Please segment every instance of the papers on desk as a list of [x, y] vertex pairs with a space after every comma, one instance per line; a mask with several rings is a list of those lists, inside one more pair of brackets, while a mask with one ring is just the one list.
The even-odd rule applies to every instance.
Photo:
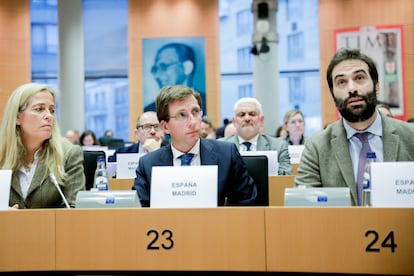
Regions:
[[218, 165], [211, 166], [156, 166], [152, 167], [152, 177], [150, 193], [150, 208], [210, 208], [217, 207], [218, 199]]
[[142, 156], [146, 154], [147, 153], [118, 153], [117, 156], [116, 177], [117, 178], [135, 178], [136, 176], [136, 169], [138, 165], [139, 160]]
[[276, 150], [270, 151], [264, 151], [260, 150], [262, 151], [240, 151], [240, 155], [244, 156], [248, 156], [248, 155], [252, 156], [259, 155], [263, 155], [267, 156], [268, 162], [268, 175], [271, 176], [277, 176], [278, 174], [279, 163], [278, 162], [278, 153]]
[[376, 162], [371, 164], [371, 199], [373, 207], [414, 207], [414, 162]]
[[12, 170], [0, 170], [0, 210], [8, 210], [9, 208], [9, 202], [10, 192], [11, 182]]
[[288, 150], [290, 158], [291, 164], [298, 164], [300, 163], [300, 159], [303, 151], [305, 147], [304, 145], [289, 145], [288, 148]]

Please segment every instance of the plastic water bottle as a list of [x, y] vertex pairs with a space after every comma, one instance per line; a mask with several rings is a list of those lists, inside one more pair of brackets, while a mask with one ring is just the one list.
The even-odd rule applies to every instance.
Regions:
[[376, 156], [375, 152], [367, 152], [367, 159], [364, 170], [363, 181], [363, 189], [362, 194], [363, 192], [362, 202], [362, 206], [372, 206], [371, 201], [371, 164], [376, 161]]
[[98, 156], [97, 159], [97, 165], [95, 173], [94, 182], [94, 190], [105, 191], [105, 190], [109, 190], [108, 180], [106, 167], [105, 158], [104, 156]]

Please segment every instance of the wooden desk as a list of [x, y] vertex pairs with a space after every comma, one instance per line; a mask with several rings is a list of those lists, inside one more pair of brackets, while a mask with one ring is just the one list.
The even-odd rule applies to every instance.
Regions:
[[22, 210], [0, 211], [0, 271], [4, 272], [19, 271], [49, 271], [55, 269], [55, 210], [45, 209], [40, 210]]
[[[284, 206], [284, 192], [285, 188], [290, 187], [294, 187], [294, 175], [289, 176], [269, 176], [269, 206]], [[131, 190], [135, 179], [117, 179], [113, 178], [109, 180], [109, 190]]]
[[297, 173], [299, 165], [298, 163], [294, 163], [290, 165], [292, 165], [292, 173], [293, 175], [297, 175]]
[[165, 270], [214, 271], [266, 271], [264, 216], [263, 208], [228, 207], [230, 208], [196, 209], [130, 209], [60, 210], [56, 211], [56, 270], [106, 270], [148, 270], [161, 271]]
[[314, 207], [221, 207], [201, 209], [51, 209], [0, 211], [0, 272], [23, 271], [178, 271], [226, 271], [275, 272], [322, 273], [326, 275], [330, 273], [355, 274], [414, 275], [414, 242], [413, 238], [414, 220], [414, 208]]
[[[295, 187], [294, 180], [295, 174], [290, 176], [269, 176], [269, 206], [284, 206], [284, 189], [288, 187]], [[134, 183], [134, 179], [122, 179], [111, 178], [109, 181], [109, 190], [131, 190]]]
[[131, 190], [134, 183], [134, 179], [122, 179], [113, 178], [109, 179], [109, 189], [112, 190]]
[[295, 187], [294, 179], [295, 177], [294, 175], [290, 175], [288, 176], [269, 176], [269, 205], [272, 206], [284, 206], [284, 196], [285, 188]]
[[[344, 273], [414, 275], [414, 241], [413, 237], [414, 223], [414, 208], [370, 208], [358, 207], [336, 208], [320, 208], [316, 207], [304, 208], [286, 208], [270, 207], [265, 210], [266, 230], [266, 245], [267, 271], [290, 272]], [[392, 235], [397, 246], [393, 253], [391, 248], [382, 246], [384, 239], [388, 245], [393, 241], [388, 235]], [[372, 251], [366, 252], [367, 248], [379, 251]]]

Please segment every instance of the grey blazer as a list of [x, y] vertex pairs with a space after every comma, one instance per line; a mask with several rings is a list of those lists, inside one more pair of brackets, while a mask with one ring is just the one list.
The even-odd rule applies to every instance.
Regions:
[[[49, 176], [49, 170], [43, 160], [39, 160], [38, 164], [28, 191], [26, 199], [23, 199], [21, 190], [19, 177], [17, 172], [13, 172], [10, 194], [9, 205], [19, 204], [19, 209], [32, 208], [60, 208], [65, 207], [64, 202], [55, 186]], [[72, 145], [70, 142], [63, 139], [64, 159], [64, 168], [67, 174], [64, 183], [59, 183], [62, 191], [71, 207], [75, 207], [76, 196], [79, 190], [85, 190], [85, 178], [83, 166], [83, 155], [82, 148], [77, 145]]]
[[[282, 138], [277, 138], [266, 134], [262, 134], [258, 137], [256, 150], [260, 151], [261, 149], [266, 151], [271, 150], [276, 150], [278, 154], [278, 161], [279, 165], [278, 174], [281, 175], [292, 175], [292, 168], [289, 155], [288, 148], [288, 143]], [[236, 144], [239, 149], [239, 140], [237, 135], [233, 135], [232, 136], [224, 137], [217, 140], [232, 142]]]
[[[351, 192], [352, 204], [357, 206], [357, 193], [352, 164], [347, 141], [345, 129], [341, 120], [331, 124], [324, 130], [314, 134], [307, 138], [305, 144], [305, 148], [302, 154], [298, 170], [298, 174], [295, 179], [296, 185], [303, 185], [319, 187], [349, 187]], [[381, 114], [383, 133], [382, 137], [383, 143], [383, 151], [384, 161], [414, 161], [414, 125], [400, 120], [389, 118]]]

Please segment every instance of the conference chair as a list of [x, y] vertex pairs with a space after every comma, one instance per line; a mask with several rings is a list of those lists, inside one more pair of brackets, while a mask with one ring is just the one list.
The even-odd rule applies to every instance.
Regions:
[[115, 138], [113, 138], [109, 140], [107, 144], [109, 150], [110, 149], [116, 149], [120, 147], [124, 147], [125, 143], [123, 139]]
[[85, 151], [84, 149], [83, 154], [84, 158], [83, 162], [85, 178], [85, 190], [89, 190], [94, 187], [93, 186], [94, 182], [94, 176], [97, 164], [97, 157], [100, 156], [104, 156], [106, 162], [106, 155], [105, 151]]
[[257, 203], [254, 205], [261, 206], [269, 206], [269, 191], [268, 164], [268, 160], [267, 156], [263, 155], [247, 155], [242, 157], [246, 165], [248, 171], [250, 175], [254, 180], [256, 184], [258, 193], [257, 199]]

